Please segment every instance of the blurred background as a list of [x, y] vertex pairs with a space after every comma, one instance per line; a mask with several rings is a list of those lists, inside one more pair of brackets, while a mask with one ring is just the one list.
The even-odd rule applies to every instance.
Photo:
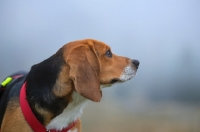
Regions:
[[32, 1], [20, 0], [7, 0], [5, 1], [0, 1], [0, 80], [12, 73], [21, 70], [29, 71], [31, 66], [47, 58], [53, 54], [63, 45], [68, 42], [81, 39], [90, 38], [96, 39], [104, 42], [111, 46], [114, 53], [120, 55], [140, 60], [141, 63], [135, 78], [125, 83], [117, 85], [103, 90], [103, 98], [100, 103], [89, 102], [84, 111], [82, 116], [83, 126], [83, 132], [184, 132], [200, 132], [200, 37], [200, 0], [144, 0], [94, 0], [74, 1], [61, 0], [57, 1], [53, 0], [36, 0]]

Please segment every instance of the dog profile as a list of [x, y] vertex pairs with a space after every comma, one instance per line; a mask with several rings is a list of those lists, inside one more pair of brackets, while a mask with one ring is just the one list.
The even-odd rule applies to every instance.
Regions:
[[[27, 103], [27, 104], [38, 123], [44, 127], [44, 131], [55, 132], [62, 132], [66, 131], [71, 132], [81, 132], [81, 124], [80, 117], [82, 113], [82, 110], [88, 100], [99, 102], [102, 97], [101, 89], [116, 83], [121, 83], [132, 79], [135, 75], [139, 66], [139, 61], [120, 56], [113, 54], [109, 46], [102, 42], [91, 39], [85, 39], [71, 42], [60, 48], [55, 54], [43, 61], [35, 65], [33, 65], [28, 73], [21, 72], [11, 75], [11, 77], [18, 76], [9, 83], [7, 85], [1, 94], [0, 99], [0, 132], [12, 132], [16, 131], [21, 132], [27, 132], [38, 131], [30, 123], [33, 119], [26, 116], [26, 109], [22, 103], [23, 102]], [[26, 97], [22, 96], [23, 91]]]

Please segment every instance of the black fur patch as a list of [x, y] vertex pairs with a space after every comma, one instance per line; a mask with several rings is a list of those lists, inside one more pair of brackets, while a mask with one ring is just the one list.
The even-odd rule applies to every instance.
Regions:
[[52, 92], [52, 89], [55, 84], [56, 80], [57, 79], [63, 65], [65, 65], [65, 62], [63, 58], [63, 52], [61, 48], [56, 54], [38, 64], [32, 66], [32, 67], [26, 78], [27, 84], [27, 99], [33, 112], [41, 123], [44, 123], [43, 116], [37, 113], [35, 108], [36, 104], [41, 108], [48, 111], [52, 113], [56, 116], [61, 113], [68, 103], [64, 98], [59, 98], [55, 96]]

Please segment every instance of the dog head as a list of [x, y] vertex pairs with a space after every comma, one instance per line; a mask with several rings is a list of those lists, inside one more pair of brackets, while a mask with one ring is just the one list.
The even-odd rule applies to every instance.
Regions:
[[139, 61], [130, 59], [126, 57], [118, 56], [114, 54], [109, 46], [102, 42], [95, 40], [89, 39], [85, 39], [87, 40], [83, 40], [71, 42], [67, 44], [62, 48], [63, 50], [63, 55], [66, 65], [69, 79], [72, 80], [75, 90], [81, 95], [86, 98], [96, 102], [99, 102], [102, 96], [102, 92], [101, 91], [100, 86], [104, 87], [109, 86], [115, 83], [120, 82], [124, 82], [134, 77], [139, 66]]

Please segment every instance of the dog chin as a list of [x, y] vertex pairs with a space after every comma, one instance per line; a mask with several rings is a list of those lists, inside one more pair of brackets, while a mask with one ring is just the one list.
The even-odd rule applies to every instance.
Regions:
[[111, 87], [113, 85], [111, 84], [104, 84], [102, 85], [101, 83], [100, 88], [100, 89], [107, 88], [107, 87]]

